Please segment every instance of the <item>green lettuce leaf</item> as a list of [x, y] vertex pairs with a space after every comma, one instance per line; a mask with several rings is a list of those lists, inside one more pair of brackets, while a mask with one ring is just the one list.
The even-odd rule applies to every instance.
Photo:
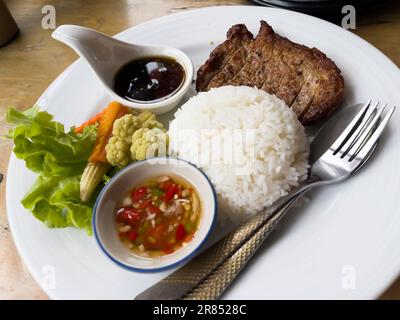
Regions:
[[80, 176], [64, 177], [66, 178], [39, 176], [36, 180], [30, 191], [24, 197], [21, 202], [25, 208], [32, 212], [35, 217], [46, 224], [50, 228], [59, 227], [66, 227], [70, 226], [85, 229], [91, 234], [91, 221], [92, 209], [91, 205], [83, 204], [79, 201], [79, 192]]
[[[38, 174], [38, 177], [31, 189], [25, 196], [21, 202], [26, 209], [32, 212], [35, 217], [50, 227], [73, 227], [85, 229], [90, 235], [91, 227], [92, 203], [81, 203], [79, 196], [79, 189], [80, 179], [95, 142], [97, 130], [96, 126], [89, 126], [80, 134], [74, 132], [72, 127], [69, 132], [65, 132], [63, 125], [53, 120], [52, 116], [46, 112], [40, 111], [38, 107], [33, 107], [23, 112], [10, 108], [7, 113], [7, 121], [13, 127], [9, 130], [8, 138], [13, 139], [15, 145], [13, 150], [17, 158], [24, 160], [28, 169]], [[95, 199], [96, 193], [92, 197]]]
[[15, 147], [13, 151], [18, 158], [24, 160], [28, 169], [34, 172], [47, 176], [70, 176], [82, 173], [92, 150], [96, 137], [96, 126], [88, 126], [81, 135], [74, 132], [73, 128], [65, 134], [63, 125], [54, 121], [52, 116], [46, 112], [40, 111], [38, 107], [34, 107], [22, 112], [10, 107], [7, 114], [7, 122], [13, 126], [8, 135], [9, 138], [14, 140]]

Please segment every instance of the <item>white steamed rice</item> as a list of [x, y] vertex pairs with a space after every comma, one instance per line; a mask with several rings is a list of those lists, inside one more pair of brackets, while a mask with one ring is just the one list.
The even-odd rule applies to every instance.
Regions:
[[175, 118], [169, 126], [170, 154], [194, 163], [203, 169], [214, 185], [218, 195], [220, 214], [224, 214], [234, 221], [242, 221], [247, 217], [256, 213], [290, 191], [294, 187], [306, 176], [308, 167], [309, 144], [303, 127], [292, 110], [280, 99], [259, 89], [243, 86], [225, 86], [200, 93], [184, 104], [175, 114]]

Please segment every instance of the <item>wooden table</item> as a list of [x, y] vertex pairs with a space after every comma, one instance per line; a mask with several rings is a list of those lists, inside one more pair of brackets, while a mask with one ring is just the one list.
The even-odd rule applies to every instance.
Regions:
[[[76, 24], [90, 27], [111, 35], [142, 22], [156, 17], [205, 6], [218, 5], [252, 4], [244, 0], [227, 1], [217, 0], [163, 0], [111, 1], [76, 0], [70, 1], [54, 0], [5, 1], [16, 20], [21, 31], [16, 39], [4, 47], [0, 48], [0, 134], [4, 133], [7, 128], [3, 118], [9, 104], [23, 110], [33, 105], [40, 95], [61, 72], [77, 58], [74, 52], [62, 44], [50, 38], [51, 30], [45, 30], [41, 28], [42, 7], [49, 4], [55, 6], [57, 25], [66, 24]], [[15, 248], [7, 221], [5, 201], [5, 181], [0, 186], [0, 299], [47, 299], [46, 295], [33, 280], [21, 261]], [[354, 32], [373, 44], [393, 60], [396, 64], [400, 66], [400, 3], [398, 2], [385, 9], [375, 11], [370, 14], [357, 14], [357, 28]], [[0, 140], [0, 172], [6, 172], [12, 145]], [[400, 277], [381, 297], [387, 299], [400, 299]]]

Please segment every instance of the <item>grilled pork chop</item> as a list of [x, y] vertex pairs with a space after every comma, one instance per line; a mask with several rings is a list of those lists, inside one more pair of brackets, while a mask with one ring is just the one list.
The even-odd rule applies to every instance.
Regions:
[[253, 40], [253, 35], [248, 31], [245, 25], [241, 24], [232, 26], [227, 33], [227, 40], [213, 50], [205, 64], [200, 67], [197, 73], [196, 86], [197, 91], [206, 91], [214, 87], [219, 87], [225, 85], [239, 85], [254, 86], [271, 94], [275, 94], [289, 105], [304, 125], [309, 125], [330, 114], [338, 107], [343, 98], [344, 90], [344, 81], [340, 71], [332, 60], [316, 48], [310, 48], [293, 42], [276, 34], [268, 23], [261, 21], [261, 26], [258, 34]]

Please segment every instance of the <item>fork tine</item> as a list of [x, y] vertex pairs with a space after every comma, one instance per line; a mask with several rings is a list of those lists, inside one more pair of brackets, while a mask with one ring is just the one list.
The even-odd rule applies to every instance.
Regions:
[[354, 158], [361, 149], [361, 148], [366, 142], [370, 136], [373, 132], [380, 120], [380, 118], [386, 106], [386, 103], [384, 106], [380, 108], [368, 125], [360, 137], [358, 137], [356, 141], [354, 141], [353, 145], [348, 152], [345, 153], [341, 155], [342, 158], [346, 156], [347, 154], [350, 158], [349, 159], [350, 162]]
[[352, 139], [349, 138], [346, 143], [344, 143], [340, 149], [340, 150], [344, 150], [341, 156], [344, 157], [349, 151], [357, 140], [365, 130], [369, 122], [373, 117], [379, 105], [379, 102], [376, 102], [374, 106], [369, 108], [366, 113], [363, 119], [365, 119], [354, 131], [352, 135], [351, 134]]
[[361, 150], [351, 158], [348, 160], [351, 161], [356, 157], [360, 159], [361, 160], [365, 158], [373, 147], [381, 135], [390, 119], [395, 110], [396, 106], [393, 106], [387, 113], [385, 117], [381, 122], [378, 127], [371, 136], [365, 144], [361, 146]]
[[337, 154], [346, 142], [357, 128], [367, 112], [372, 101], [370, 100], [369, 100], [350, 123], [332, 145], [330, 149], [333, 150], [333, 154]]

